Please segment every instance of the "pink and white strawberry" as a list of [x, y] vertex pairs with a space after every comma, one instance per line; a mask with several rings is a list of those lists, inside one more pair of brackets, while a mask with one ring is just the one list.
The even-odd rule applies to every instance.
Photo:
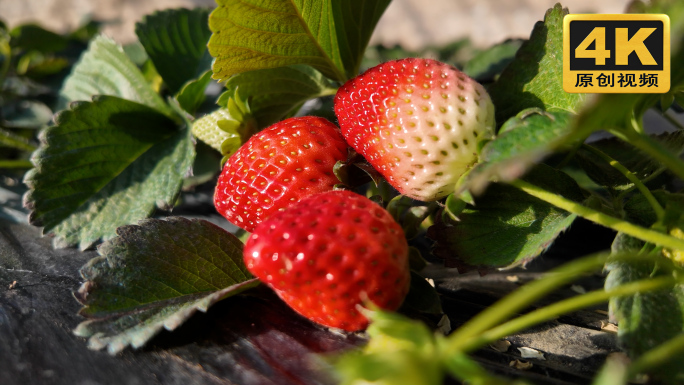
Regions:
[[389, 183], [401, 193], [418, 200], [427, 201], [437, 200], [451, 193], [460, 176], [477, 162], [480, 143], [495, 136], [494, 106], [484, 87], [452, 66], [430, 59], [410, 58], [383, 63], [346, 82], [335, 95], [334, 107], [342, 133], [349, 144], [386, 178]]
[[347, 158], [348, 146], [336, 126], [324, 118], [308, 116], [287, 119], [277, 123], [254, 135], [245, 143], [227, 160], [219, 177], [214, 196], [216, 210], [235, 225], [251, 232], [256, 225], [273, 213], [309, 195], [331, 190], [339, 181], [332, 171], [336, 162]]
[[294, 310], [313, 321], [326, 326], [352, 331], [365, 329], [369, 322], [358, 310], [358, 305], [365, 305], [366, 300], [385, 310], [396, 310], [402, 303], [409, 289], [410, 277], [408, 261], [408, 245], [401, 227], [386, 210], [364, 196], [348, 191], [331, 191], [310, 196], [280, 212], [276, 213], [256, 226], [246, 243], [243, 251], [245, 263], [250, 272], [268, 285]]

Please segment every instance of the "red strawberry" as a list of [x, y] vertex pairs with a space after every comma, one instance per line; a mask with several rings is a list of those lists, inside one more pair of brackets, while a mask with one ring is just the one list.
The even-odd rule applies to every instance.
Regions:
[[451, 193], [459, 177], [478, 160], [479, 142], [494, 136], [494, 108], [489, 96], [482, 86], [455, 68], [435, 60], [408, 58], [384, 63], [347, 82], [336, 94], [334, 106], [342, 132], [350, 145], [363, 156], [401, 193], [415, 199], [426, 201], [437, 200]]
[[348, 147], [336, 126], [325, 119], [317, 117], [299, 117], [287, 119], [273, 125], [254, 135], [231, 156], [224, 166], [215, 190], [214, 201], [217, 210], [232, 223], [251, 232], [254, 226], [273, 213], [308, 195], [331, 190], [339, 181], [333, 173], [333, 168], [337, 161], [346, 159]]
[[399, 307], [408, 291], [410, 280], [408, 261], [408, 246], [402, 229], [387, 211], [363, 196], [347, 191], [332, 191], [308, 197], [282, 211], [275, 214], [257, 226], [246, 243], [244, 250], [245, 265], [254, 275], [274, 289], [277, 294], [297, 312], [315, 322], [331, 327], [352, 331], [364, 329], [369, 322], [356, 308], [367, 299], [383, 309], [394, 310]]

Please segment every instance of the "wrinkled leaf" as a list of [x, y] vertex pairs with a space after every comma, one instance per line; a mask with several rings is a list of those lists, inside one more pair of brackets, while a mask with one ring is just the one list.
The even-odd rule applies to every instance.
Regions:
[[191, 114], [195, 113], [204, 102], [205, 100], [205, 91], [211, 81], [211, 71], [206, 71], [197, 79], [190, 81], [181, 89], [176, 98], [181, 107], [186, 111]]
[[218, 0], [218, 7], [210, 14], [209, 25], [213, 33], [209, 42], [209, 51], [216, 59], [213, 65], [214, 78], [224, 80], [237, 73], [260, 69], [273, 68], [297, 64], [309, 64], [333, 80], [344, 81], [357, 74], [361, 58], [375, 25], [390, 1], [353, 0], [342, 2], [329, 0], [321, 1], [299, 0], [290, 2], [275, 0], [257, 1], [233, 0]]
[[[459, 221], [451, 223], [437, 223], [428, 230], [428, 236], [437, 242], [433, 254], [445, 259], [447, 265], [453, 266], [460, 265], [463, 269], [468, 266], [501, 267], [523, 264], [547, 249], [560, 233], [566, 230], [576, 216], [531, 196], [511, 186], [500, 184], [491, 184], [484, 194], [475, 198], [475, 205], [469, 205], [458, 215]], [[541, 165], [522, 178], [531, 183], [575, 201], [583, 201], [583, 195], [576, 183], [566, 174], [546, 166]]]
[[246, 72], [235, 75], [226, 82], [226, 88], [233, 94], [239, 90], [240, 97], [249, 101], [249, 106], [252, 114], [261, 128], [268, 126], [296, 113], [299, 108], [307, 100], [321, 96], [335, 94], [336, 88], [321, 73], [306, 65], [294, 65], [284, 67]]
[[563, 89], [562, 73], [563, 43], [562, 31], [563, 25], [563, 17], [569, 12], [557, 3], [554, 8], [547, 10], [543, 22], [537, 22], [528, 41], [522, 44], [514, 59], [502, 73], [497, 82], [490, 88], [489, 92], [496, 107], [496, 122], [502, 122], [515, 115], [521, 110], [532, 107], [542, 108], [548, 111], [561, 110], [574, 113], [578, 111], [584, 99], [584, 95], [567, 93]]
[[521, 112], [516, 116], [505, 122], [501, 128], [500, 133], [495, 139], [486, 143], [480, 154], [481, 163], [477, 165], [459, 185], [459, 190], [469, 190], [477, 193], [481, 192], [492, 179], [503, 181], [510, 181], [519, 177], [550, 153], [568, 144], [569, 132], [574, 115], [566, 111], [545, 112], [536, 108], [531, 108]]
[[172, 110], [147, 82], [142, 74], [126, 55], [121, 47], [112, 40], [101, 35], [91, 41], [88, 49], [74, 67], [71, 74], [66, 79], [60, 92], [57, 110], [66, 109], [69, 103], [75, 101], [88, 101], [95, 95], [106, 95], [115, 96], [142, 104], [172, 116]]
[[79, 336], [89, 338], [89, 347], [94, 350], [106, 347], [112, 355], [129, 346], [138, 348], [163, 329], [174, 330], [198, 310], [205, 312], [213, 303], [259, 284], [244, 267], [242, 256], [242, 243], [233, 235], [207, 221], [171, 217], [166, 220], [147, 219], [139, 224], [122, 227], [117, 230], [118, 236], [100, 246], [98, 250], [100, 256], [93, 259], [80, 270], [83, 278], [87, 280], [76, 293], [76, 297], [84, 306], [79, 313], [89, 319], [80, 324], [74, 332]]
[[187, 127], [180, 127], [168, 117], [144, 105], [111, 96], [98, 96], [91, 102], [74, 103], [71, 110], [63, 111], [55, 118], [56, 124], [43, 132], [41, 146], [33, 155], [34, 168], [25, 176], [25, 182], [31, 189], [25, 198], [26, 206], [31, 209], [31, 224], [44, 226], [44, 232], [57, 234], [56, 245], [61, 246], [79, 244], [81, 249], [87, 248], [100, 239], [113, 238], [117, 227], [133, 223], [150, 215], [157, 207], [167, 210], [173, 207], [184, 177], [192, 165], [195, 150]]
[[144, 17], [142, 22], [136, 23], [136, 35], [172, 94], [178, 92], [184, 84], [210, 69], [211, 62], [209, 58], [206, 46], [211, 34], [208, 25], [209, 10], [200, 8], [190, 10], [181, 8], [163, 10]]

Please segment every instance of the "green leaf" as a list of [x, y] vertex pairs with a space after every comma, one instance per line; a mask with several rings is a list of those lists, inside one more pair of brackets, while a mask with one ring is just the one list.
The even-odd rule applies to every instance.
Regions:
[[410, 289], [402, 305], [402, 308], [428, 314], [432, 314], [439, 315], [443, 314], [440, 297], [436, 290], [424, 277], [413, 271], [411, 271], [411, 282]]
[[[618, 322], [618, 341], [633, 360], [653, 348], [684, 332], [684, 285], [678, 285], [673, 288], [621, 297], [613, 298], [610, 302], [610, 311], [612, 315]], [[672, 272], [659, 269], [655, 263], [644, 262], [640, 263], [613, 263], [606, 267], [610, 270], [605, 284], [606, 290], [634, 281], [672, 274]], [[681, 384], [684, 380], [684, 355], [672, 357], [659, 366], [656, 372], [652, 373], [655, 377], [662, 379], [671, 384]]]
[[205, 100], [205, 91], [211, 81], [211, 71], [206, 71], [197, 79], [190, 81], [181, 89], [176, 97], [176, 99], [184, 110], [191, 114], [195, 113], [203, 103]]
[[222, 129], [219, 125], [219, 121], [236, 121], [230, 114], [227, 108], [221, 108], [196, 120], [192, 125], [192, 134], [203, 142], [220, 152], [222, 152], [222, 144], [230, 139], [237, 142], [237, 148], [242, 143], [239, 134], [236, 130]]
[[[596, 148], [616, 160], [642, 180], [652, 177], [654, 173], [662, 171], [663, 165], [659, 162], [636, 148], [622, 141], [613, 138], [609, 138], [593, 142], [589, 145]], [[580, 148], [576, 154], [576, 158], [589, 177], [599, 185], [619, 190], [629, 187], [631, 183], [616, 169], [586, 149]], [[677, 131], [651, 136], [666, 148], [679, 155], [684, 152], [684, 132]]]
[[512, 63], [504, 70], [496, 83], [488, 90], [496, 107], [496, 121], [502, 122], [515, 115], [521, 110], [532, 107], [542, 108], [548, 111], [561, 110], [572, 112], [577, 112], [581, 106], [585, 95], [566, 93], [563, 89], [562, 75], [563, 41], [562, 33], [563, 25], [563, 18], [569, 11], [562, 8], [560, 4], [556, 4], [554, 8], [547, 10], [543, 22], [537, 22], [532, 32], [530, 39], [523, 44], [518, 51]]
[[174, 330], [198, 310], [204, 312], [216, 302], [257, 285], [258, 281], [247, 271], [242, 259], [242, 243], [233, 235], [207, 221], [171, 217], [166, 220], [147, 219], [138, 225], [123, 226], [117, 230], [118, 236], [100, 246], [98, 252], [100, 256], [93, 259], [81, 269], [81, 274], [86, 281], [76, 293], [76, 298], [85, 306], [79, 313], [89, 319], [80, 324], [75, 331], [76, 335], [89, 338], [89, 348], [100, 349], [106, 346], [112, 355], [129, 346], [139, 348], [164, 328]]
[[65, 49], [68, 43], [68, 39], [51, 31], [47, 30], [40, 26], [35, 24], [26, 24], [14, 28], [9, 32], [12, 37], [11, 42], [12, 47], [22, 49], [26, 51], [37, 51], [45, 53], [52, 52], [56, 52]]
[[13, 133], [10, 131], [4, 130], [0, 128], [0, 148], [5, 147], [15, 148], [17, 149], [29, 151], [34, 151], [35, 148], [28, 140], [21, 136]]
[[157, 207], [167, 210], [172, 208], [182, 183], [194, 160], [194, 149], [189, 131], [185, 126], [180, 128], [170, 118], [149, 107], [112, 96], [98, 96], [91, 102], [74, 103], [72, 109], [59, 113], [55, 119], [56, 125], [48, 128], [42, 135], [43, 144], [33, 155], [34, 168], [25, 176], [25, 182], [31, 189], [25, 198], [27, 207], [31, 209], [30, 223], [46, 227], [43, 231], [57, 234], [56, 245], [61, 246], [79, 244], [81, 249], [87, 248], [102, 238], [107, 239], [113, 237], [117, 227], [133, 223], [150, 215]]
[[49, 123], [52, 118], [53, 114], [52, 110], [41, 101], [23, 99], [15, 103], [6, 103], [2, 107], [3, 120], [2, 125], [9, 128], [32, 128], [34, 129], [41, 128]]
[[157, 70], [173, 94], [179, 91], [184, 84], [210, 69], [211, 62], [209, 58], [206, 46], [211, 34], [208, 25], [209, 10], [200, 8], [191, 10], [180, 8], [182, 9], [168, 9], [145, 16], [141, 22], [136, 23], [135, 32]]
[[140, 71], [125, 54], [122, 48], [112, 40], [101, 35], [92, 40], [88, 48], [65, 81], [60, 93], [57, 110], [67, 109], [68, 103], [75, 101], [88, 101], [95, 95], [106, 95], [115, 96], [142, 104], [162, 112], [173, 117], [172, 110], [147, 82]]
[[266, 127], [294, 114], [305, 101], [314, 98], [327, 95], [334, 95], [336, 87], [319, 72], [306, 65], [294, 65], [285, 67], [240, 73], [230, 78], [226, 83], [226, 88], [233, 94], [239, 90], [240, 97], [249, 101], [250, 111], [258, 123], [259, 127]]
[[481, 163], [477, 165], [459, 185], [459, 190], [469, 190], [477, 193], [481, 192], [492, 179], [503, 181], [511, 181], [521, 176], [529, 169], [538, 163], [546, 156], [564, 146], [568, 146], [567, 140], [574, 115], [566, 111], [560, 111], [546, 112], [537, 108], [531, 108], [522, 111], [516, 116], [505, 122], [501, 128], [500, 133], [495, 139], [486, 143], [480, 154]]
[[249, 0], [217, 0], [218, 6], [210, 16], [209, 25], [213, 33], [209, 42], [209, 51], [216, 59], [213, 65], [214, 78], [224, 80], [237, 73], [260, 69], [273, 68], [297, 64], [309, 64], [331, 79], [342, 82], [356, 75], [364, 51], [375, 25], [390, 1], [351, 0], [343, 2], [328, 0], [321, 1], [303, 0], [290, 1], [274, 0], [259, 1]]
[[523, 43], [523, 40], [517, 39], [512, 39], [493, 46], [477, 53], [464, 65], [463, 70], [467, 75], [481, 82], [488, 81], [493, 81], [506, 67], [514, 58], [517, 51]]
[[434, 334], [421, 322], [407, 318], [398, 314], [379, 311], [369, 311], [366, 315], [372, 321], [367, 331], [370, 338], [369, 342], [362, 351], [354, 351], [344, 354], [336, 360], [335, 367], [341, 385], [361, 384], [394, 385], [435, 385], [442, 384], [443, 371]]
[[[458, 215], [459, 221], [451, 223], [437, 223], [428, 230], [428, 236], [437, 242], [433, 253], [446, 259], [447, 264], [493, 267], [506, 267], [525, 263], [547, 249], [560, 233], [568, 228], [575, 218], [575, 216], [527, 194], [511, 186], [500, 184], [492, 184], [484, 194], [475, 199], [475, 205], [469, 205]], [[583, 201], [584, 195], [572, 178], [561, 172], [541, 164], [522, 179], [531, 183], [575, 201]]]

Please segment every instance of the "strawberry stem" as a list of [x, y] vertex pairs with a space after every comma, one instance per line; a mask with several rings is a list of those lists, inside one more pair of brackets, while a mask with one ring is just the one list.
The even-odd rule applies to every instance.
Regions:
[[652, 259], [660, 256], [655, 254], [631, 253], [612, 254], [608, 253], [598, 253], [581, 258], [565, 264], [553, 270], [541, 279], [532, 281], [481, 312], [449, 336], [444, 345], [444, 354], [459, 354], [500, 338], [512, 332], [529, 327], [536, 323], [544, 321], [554, 314], [579, 309], [575, 306], [586, 306], [603, 301], [614, 295], [626, 295], [638, 289], [643, 290], [649, 288], [653, 290], [678, 282], [682, 279], [664, 281], [651, 279], [656, 284], [651, 284], [646, 281], [637, 281], [637, 287], [632, 283], [620, 286], [606, 292], [602, 291], [594, 292], [564, 301], [522, 316], [523, 321], [514, 320], [500, 326], [495, 326], [508, 319], [512, 315], [526, 308], [552, 291], [573, 281], [585, 274], [602, 268], [607, 262], [641, 260]]
[[471, 339], [461, 347], [462, 351], [469, 352], [508, 336], [533, 326], [553, 319], [561, 315], [570, 313], [587, 307], [605, 302], [612, 298], [658, 290], [679, 284], [684, 283], [684, 277], [677, 278], [669, 277], [648, 278], [618, 286], [609, 290], [598, 290], [570, 298], [536, 310], [497, 326]]
[[664, 165], [677, 176], [684, 180], [684, 162], [675, 154], [669, 149], [649, 136], [627, 128], [625, 129], [615, 129], [609, 130], [609, 132], [624, 141], [629, 143], [645, 152]]
[[626, 234], [644, 241], [663, 246], [667, 248], [679, 250], [684, 250], [684, 240], [679, 239], [657, 231], [651, 230], [611, 216], [590, 208], [529, 183], [521, 180], [510, 181], [510, 184], [531, 195], [564, 210], [582, 217], [593, 222]]

